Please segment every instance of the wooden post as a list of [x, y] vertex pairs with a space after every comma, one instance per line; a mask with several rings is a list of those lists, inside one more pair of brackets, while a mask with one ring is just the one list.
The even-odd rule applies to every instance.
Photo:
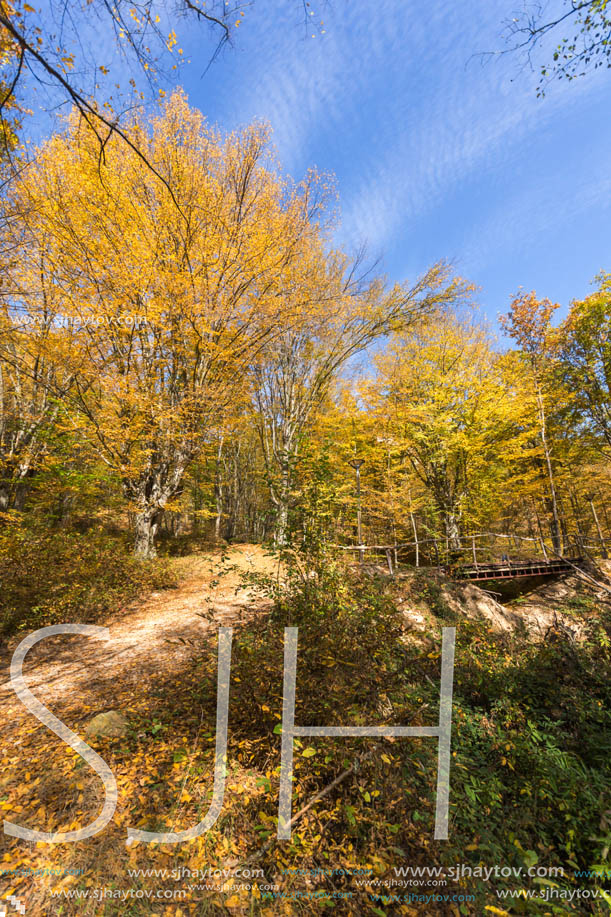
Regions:
[[385, 552], [386, 554], [387, 564], [390, 575], [394, 578], [394, 573], [391, 554], [391, 549], [387, 548]]
[[433, 539], [434, 546], [436, 558], [436, 563], [438, 571], [440, 569], [439, 556], [437, 541], [436, 539]]
[[607, 555], [606, 546], [599, 521], [593, 501], [594, 500], [589, 500], [593, 516], [596, 526], [601, 547], [601, 551], [603, 559], [607, 559]]
[[534, 506], [535, 515], [537, 522], [539, 533], [540, 539], [540, 543], [542, 550], [543, 555], [546, 562], [548, 561], [548, 557], [544, 541], [543, 532], [540, 518], [536, 510], [536, 506]]
[[395, 572], [398, 568], [398, 557], [397, 546], [396, 527], [394, 519], [392, 524], [393, 538], [393, 556]]
[[473, 561], [476, 568], [477, 570], [477, 563], [476, 546], [476, 542], [474, 534], [472, 537], [472, 547]]
[[416, 567], [419, 567], [419, 545], [418, 538], [417, 529], [413, 512], [410, 509], [410, 515], [415, 542], [415, 563]]

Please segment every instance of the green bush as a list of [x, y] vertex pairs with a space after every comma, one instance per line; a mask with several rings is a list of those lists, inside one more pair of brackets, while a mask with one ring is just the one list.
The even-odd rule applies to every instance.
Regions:
[[[326, 823], [325, 847], [329, 865], [343, 865], [348, 844], [355, 863], [375, 863], [381, 875], [394, 863], [427, 864], [482, 864], [562, 866], [568, 878], [558, 883], [571, 888], [574, 869], [591, 869], [605, 859], [604, 829], [611, 778], [611, 659], [608, 636], [609, 626], [601, 617], [586, 640], [578, 644], [566, 640], [530, 642], [524, 634], [509, 636], [492, 632], [485, 623], [458, 619], [454, 690], [449, 842], [431, 845], [437, 748], [434, 741], [415, 739], [378, 743], [370, 739], [304, 741], [307, 760], [303, 763], [304, 748], [296, 746], [298, 804], [305, 802], [333, 781], [359, 755], [364, 758], [357, 773], [316, 807], [314, 824], [286, 854], [291, 866], [316, 865], [317, 829]], [[427, 648], [406, 638], [393, 598], [394, 585], [359, 568], [350, 570], [330, 551], [316, 548], [305, 552], [284, 551], [285, 575], [280, 584], [270, 578], [268, 584], [276, 605], [266, 628], [245, 629], [237, 640], [234, 664], [236, 680], [232, 721], [240, 743], [251, 742], [251, 762], [269, 767], [269, 732], [274, 728], [273, 711], [281, 695], [283, 626], [299, 625], [297, 723], [435, 724], [438, 710], [440, 630], [452, 619], [436, 585], [421, 577], [413, 590], [441, 621], [422, 637]], [[494, 889], [515, 886], [515, 882], [500, 878], [491, 884], [474, 879], [467, 891], [476, 895], [475, 909], [460, 913], [482, 913], [488, 904], [498, 905]], [[553, 913], [534, 902], [514, 902], [515, 913]], [[275, 817], [275, 800], [266, 814]]]
[[14, 632], [62, 622], [95, 622], [103, 615], [145, 591], [176, 585], [175, 577], [167, 560], [144, 562], [130, 556], [128, 543], [121, 537], [94, 530], [84, 533], [60, 531], [50, 532], [17, 524], [9, 524], [0, 530], [0, 634], [7, 636]]

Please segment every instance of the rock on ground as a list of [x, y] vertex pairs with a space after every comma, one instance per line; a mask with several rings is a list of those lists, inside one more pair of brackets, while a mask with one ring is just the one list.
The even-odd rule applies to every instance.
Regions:
[[86, 733], [89, 736], [122, 737], [128, 735], [128, 723], [124, 716], [118, 711], [112, 710], [97, 715], [87, 724]]

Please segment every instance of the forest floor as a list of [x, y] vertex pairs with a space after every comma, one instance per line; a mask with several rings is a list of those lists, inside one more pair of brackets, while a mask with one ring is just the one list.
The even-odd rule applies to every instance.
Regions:
[[[156, 673], [163, 671], [165, 676], [182, 670], [188, 660], [199, 656], [203, 646], [215, 641], [218, 628], [243, 624], [266, 612], [269, 606], [242, 584], [244, 574], [259, 573], [273, 575], [277, 569], [273, 558], [258, 545], [239, 545], [223, 551], [215, 551], [212, 556], [196, 555], [175, 559], [180, 582], [177, 588], [151, 594], [122, 608], [104, 622], [109, 635], [100, 637], [60, 635], [47, 638], [31, 649], [23, 666], [28, 686], [43, 704], [53, 707], [71, 701], [84, 723], [97, 713], [113, 708], [147, 679], [155, 679]], [[0, 660], [0, 706], [3, 722], [18, 731], [29, 715], [14, 694], [10, 681], [10, 656], [22, 638], [17, 635], [9, 641], [6, 654]], [[88, 705], [82, 705], [79, 699], [86, 696]]]
[[[183, 669], [186, 661], [198, 656], [203, 645], [215, 640], [218, 628], [243, 625], [268, 612], [271, 605], [244, 584], [245, 575], [262, 574], [272, 578], [279, 575], [277, 559], [259, 545], [245, 544], [175, 559], [178, 587], [153, 593], [131, 603], [109, 616], [103, 625], [108, 629], [108, 637], [60, 636], [47, 638], [29, 651], [24, 669], [28, 685], [45, 705], [86, 694], [90, 702], [83, 710], [100, 712], [115, 706], [113, 686], [133, 689], [162, 669], [166, 675]], [[555, 622], [578, 628], [577, 613], [588, 608], [588, 593], [600, 600], [606, 597], [571, 576], [544, 582], [511, 602], [501, 602], [486, 590], [470, 583], [453, 583], [439, 576], [442, 599], [465, 617], [485, 619], [497, 630], [507, 631], [522, 627], [533, 635], [542, 637]], [[4, 723], [18, 724], [27, 714], [15, 696], [9, 680], [10, 658], [22, 637], [12, 637], [0, 659], [0, 702]], [[425, 630], [434, 617], [426, 600], [420, 603], [411, 600], [402, 607], [408, 630]], [[401, 581], [413, 582], [418, 572], [401, 573], [396, 584], [401, 594]], [[83, 721], [92, 716], [86, 712]]]
[[[48, 637], [32, 648], [23, 666], [27, 685], [41, 701], [77, 733], [84, 736], [87, 724], [97, 714], [116, 709], [139, 724], [138, 739], [157, 728], [153, 714], [150, 723], [142, 720], [151, 695], [160, 695], [168, 684], [180, 681], [185, 671], [205, 650], [215, 652], [218, 627], [240, 627], [267, 613], [270, 605], [243, 584], [243, 576], [254, 573], [273, 576], [278, 572], [274, 559], [258, 545], [242, 545], [174, 559], [179, 583], [176, 588], [156, 592], [131, 603], [109, 616], [103, 623], [108, 630], [108, 636], [62, 635]], [[24, 797], [36, 795], [39, 806], [34, 819], [46, 821], [47, 830], [66, 830], [66, 815], [82, 816], [83, 809], [71, 806], [67, 797], [76, 792], [78, 805], [99, 804], [99, 785], [95, 788], [89, 780], [75, 782], [50, 764], [66, 747], [31, 716], [17, 698], [10, 683], [10, 658], [23, 636], [17, 635], [10, 640], [0, 661], [0, 714], [3, 725], [3, 764], [0, 780], [0, 808], [6, 813], [24, 812]], [[32, 880], [13, 871], [50, 868], [49, 858], [40, 847], [11, 841], [4, 835], [0, 837], [1, 862], [0, 891], [20, 897]], [[50, 904], [43, 893], [30, 890], [23, 900], [29, 902], [28, 914], [52, 914], [64, 912]], [[62, 887], [72, 882], [68, 875], [57, 884]], [[145, 704], [133, 703], [140, 696]], [[91, 772], [93, 784], [100, 782]], [[49, 876], [42, 884], [49, 887]]]
[[[46, 639], [32, 649], [24, 665], [25, 680], [38, 699], [81, 736], [94, 715], [111, 710], [120, 711], [129, 721], [130, 731], [125, 740], [104, 738], [90, 742], [111, 765], [119, 786], [119, 803], [113, 823], [99, 836], [66, 849], [66, 845], [29, 844], [3, 835], [0, 892], [23, 900], [30, 915], [141, 914], [142, 910], [111, 910], [92, 900], [73, 902], [68, 895], [78, 882], [92, 894], [109, 885], [116, 890], [118, 870], [148, 863], [142, 844], [125, 851], [125, 825], [134, 823], [135, 804], [157, 806], [160, 825], [172, 820], [194, 825], [207, 805], [214, 726], [210, 719], [216, 694], [215, 667], [218, 627], [230, 626], [240, 631], [267, 619], [271, 604], [245, 584], [250, 574], [278, 577], [277, 560], [258, 545], [242, 545], [175, 559], [179, 587], [149, 594], [105, 619], [109, 637], [59, 636]], [[11, 821], [53, 830], [71, 830], [95, 818], [103, 798], [98, 777], [26, 711], [13, 692], [9, 678], [10, 655], [21, 638], [15, 637], [0, 662], [0, 709], [4, 726], [0, 784], [0, 808]], [[562, 604], [561, 622], [576, 631], [592, 597], [574, 578], [544, 584], [524, 598], [505, 606], [473, 584], [454, 584], [419, 571], [400, 574], [394, 585], [397, 606], [403, 614], [406, 639], [432, 649], [431, 630], [445, 609], [483, 620], [498, 633], [521, 628], [540, 640], [558, 619], [557, 607]], [[229, 787], [244, 806], [242, 827], [236, 814], [233, 832], [244, 839], [247, 824], [258, 819], [245, 811], [247, 806], [259, 807], [273, 771], [260, 767], [253, 772], [236, 761], [231, 769]], [[205, 905], [206, 894], [197, 905], [151, 904], [146, 914], [247, 914], [242, 898], [225, 894], [222, 904]], [[233, 867], [244, 851], [224, 840], [215, 854], [217, 864]], [[152, 865], [173, 868], [182, 860], [176, 850], [161, 850]], [[262, 742], [274, 731], [269, 706], [259, 705], [263, 717]], [[293, 913], [278, 902], [258, 914]], [[203, 838], [198, 861], [210, 862], [210, 849]], [[195, 773], [207, 789], [188, 789]], [[208, 699], [202, 700], [202, 683], [211, 698], [209, 712], [204, 712]], [[81, 870], [79, 877], [64, 873], [68, 866]], [[207, 742], [200, 758], [194, 747]], [[49, 870], [32, 881], [34, 870]], [[265, 828], [267, 816], [258, 814]], [[419, 601], [419, 583], [425, 588]], [[144, 880], [132, 880], [140, 888]]]

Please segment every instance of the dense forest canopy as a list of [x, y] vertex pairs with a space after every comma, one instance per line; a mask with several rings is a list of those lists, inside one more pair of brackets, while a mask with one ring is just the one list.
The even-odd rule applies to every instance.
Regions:
[[[511, 533], [549, 544], [555, 553], [600, 540], [609, 488], [608, 459], [611, 440], [610, 285], [601, 275], [596, 293], [572, 305], [566, 320], [554, 325], [555, 305], [533, 294], [518, 293], [503, 324], [512, 346], [501, 346], [477, 314], [474, 290], [439, 263], [414, 282], [389, 286], [361, 256], [352, 257], [332, 247], [333, 189], [329, 179], [312, 171], [297, 184], [280, 173], [271, 153], [267, 129], [256, 124], [229, 135], [209, 126], [180, 93], [174, 93], [149, 124], [133, 119], [128, 132], [148, 162], [111, 136], [101, 161], [96, 134], [75, 111], [63, 132], [51, 138], [8, 187], [2, 201], [1, 509], [6, 519], [26, 521], [50, 514], [58, 526], [95, 525], [110, 488], [121, 518], [128, 519], [138, 556], [154, 556], [156, 532], [203, 532], [221, 538], [300, 540], [304, 523], [297, 506], [315, 467], [325, 480], [330, 538], [339, 543], [354, 544], [355, 492], [350, 460], [363, 458], [361, 503], [366, 542], [395, 545], [416, 540], [458, 553], [464, 537], [485, 532]], [[365, 356], [361, 381], [345, 374], [347, 363], [375, 343], [375, 360]]]

